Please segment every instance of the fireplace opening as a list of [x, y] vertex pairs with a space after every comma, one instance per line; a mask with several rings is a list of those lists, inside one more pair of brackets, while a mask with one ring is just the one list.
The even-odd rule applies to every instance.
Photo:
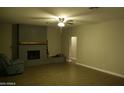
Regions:
[[31, 51], [27, 51], [27, 59], [30, 60], [36, 59], [40, 59], [40, 50], [29, 50]]

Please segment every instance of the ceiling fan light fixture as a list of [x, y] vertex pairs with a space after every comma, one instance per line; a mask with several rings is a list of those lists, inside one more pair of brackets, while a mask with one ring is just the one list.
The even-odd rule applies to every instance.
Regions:
[[64, 27], [66, 25], [62, 22], [59, 22], [58, 25], [60, 27]]

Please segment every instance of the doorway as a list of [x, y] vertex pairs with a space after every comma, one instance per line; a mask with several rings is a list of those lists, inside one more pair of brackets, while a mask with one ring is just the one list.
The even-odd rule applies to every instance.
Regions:
[[69, 62], [73, 62], [77, 60], [77, 37], [76, 36], [72, 36], [70, 40], [69, 55]]

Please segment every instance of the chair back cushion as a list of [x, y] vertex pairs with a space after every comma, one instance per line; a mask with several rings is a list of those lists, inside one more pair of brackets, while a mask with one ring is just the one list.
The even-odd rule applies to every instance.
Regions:
[[7, 66], [11, 65], [11, 64], [8, 57], [3, 54], [0, 54], [0, 61], [1, 61], [3, 65], [7, 65]]

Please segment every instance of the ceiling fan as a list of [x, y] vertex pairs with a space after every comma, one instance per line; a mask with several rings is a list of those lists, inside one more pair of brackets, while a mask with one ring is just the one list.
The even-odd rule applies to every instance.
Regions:
[[67, 18], [59, 17], [61, 18], [57, 18], [59, 19], [58, 26], [60, 27], [64, 27], [66, 25], [73, 25], [74, 23], [74, 21], [72, 20], [67, 19], [69, 20], [65, 19]]
[[51, 24], [51, 22], [52, 22], [56, 23], [59, 27], [63, 27], [67, 25], [73, 25], [74, 23], [74, 22], [73, 18], [69, 18], [62, 16], [63, 17], [59, 16], [61, 17], [49, 17], [51, 18], [43, 17], [33, 17], [30, 19], [37, 20], [45, 20], [46, 22], [46, 24]]
[[[47, 24], [45, 25], [51, 24], [55, 24], [59, 26], [60, 27], [71, 26], [80, 22], [81, 21], [80, 18], [81, 17], [83, 16], [81, 15], [69, 16], [68, 17], [64, 16], [57, 16], [50, 14], [52, 15], [47, 16], [37, 17], [33, 17], [30, 19], [37, 20], [41, 20], [45, 22]], [[89, 7], [87, 12], [84, 14], [83, 13], [84, 17], [85, 15], [89, 15], [90, 13], [95, 12], [91, 10], [95, 10], [99, 8], [100, 7]]]

